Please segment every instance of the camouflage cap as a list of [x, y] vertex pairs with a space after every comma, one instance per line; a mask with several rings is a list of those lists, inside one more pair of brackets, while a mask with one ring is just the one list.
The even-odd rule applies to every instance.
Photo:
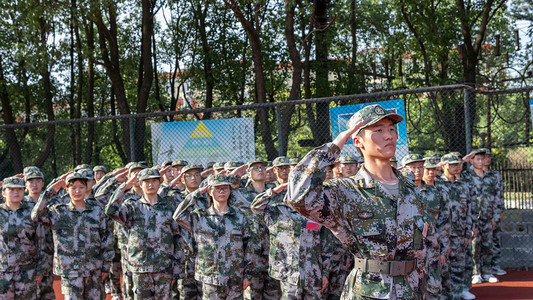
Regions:
[[168, 161], [164, 161], [161, 166], [164, 167], [168, 166], [172, 166], [172, 161], [170, 160], [166, 160]]
[[240, 162], [234, 161], [229, 161], [224, 164], [224, 169], [230, 171], [235, 169], [241, 166], [242, 164]]
[[93, 169], [94, 172], [101, 171], [105, 173], [108, 171], [106, 170], [105, 166], [99, 165], [97, 167], [96, 165]]
[[424, 157], [424, 159], [429, 158], [435, 158], [439, 160], [440, 158], [441, 160], [442, 154], [437, 152], [436, 152], [434, 153], [433, 153], [430, 155], [426, 157]]
[[150, 167], [149, 166], [147, 161], [139, 161], [138, 163], [146, 168]]
[[128, 175], [131, 175], [132, 171], [136, 169], [144, 169], [146, 168], [142, 165], [138, 163], [135, 162], [131, 164], [128, 169]]
[[206, 169], [212, 168], [214, 166], [215, 162], [208, 162], [206, 165]]
[[428, 169], [429, 168], [437, 168], [438, 166], [438, 162], [437, 158], [436, 158], [431, 157], [424, 160], [424, 168]]
[[84, 169], [92, 169], [90, 165], [88, 164], [79, 164], [81, 165], [77, 165], [74, 169], [74, 171], [78, 171]]
[[248, 162], [248, 167], [250, 167], [254, 164], [264, 164], [266, 166], [268, 165], [268, 161], [261, 159], [253, 159]]
[[157, 169], [149, 168], [145, 168], [138, 173], [138, 177], [139, 182], [141, 182], [148, 179], [156, 178], [160, 178], [160, 175], [158, 170]]
[[415, 162], [423, 162], [424, 160], [422, 155], [418, 154], [407, 154], [402, 160], [402, 165], [405, 166], [408, 164]]
[[338, 159], [339, 162], [343, 164], [351, 164], [358, 163], [357, 157], [356, 156], [346, 155], [340, 155]]
[[454, 164], [458, 163], [462, 163], [462, 162], [457, 155], [453, 152], [451, 153], [449, 153], [443, 156], [442, 155], [441, 162], [443, 163]]
[[289, 166], [290, 164], [290, 159], [285, 156], [279, 156], [273, 160], [273, 166], [276, 167], [285, 166]]
[[482, 151], [486, 154], [487, 154], [491, 155], [491, 150], [488, 148], [481, 148], [477, 150]]
[[184, 166], [188, 165], [188, 162], [184, 160], [174, 160], [172, 163], [173, 168], [175, 166]]
[[203, 170], [203, 166], [199, 164], [189, 164], [182, 168], [181, 173], [184, 173], [191, 170], [197, 169], [201, 171]]
[[70, 183], [68, 182], [78, 179], [87, 180], [87, 178], [83, 176], [80, 172], [74, 171], [76, 172], [70, 173], [72, 174], [67, 175], [66, 180], [65, 178], [66, 183]]
[[352, 115], [347, 124], [347, 128], [353, 128], [357, 124], [362, 121], [363, 123], [361, 127], [352, 134], [353, 139], [360, 131], [366, 127], [374, 124], [385, 118], [388, 118], [392, 120], [393, 124], [403, 121], [403, 117], [399, 114], [395, 113], [393, 109], [384, 109], [380, 104], [376, 104], [372, 105], [369, 105], [361, 109]]
[[26, 182], [27, 181], [31, 179], [34, 179], [39, 178], [44, 180], [44, 176], [42, 172], [38, 170], [34, 170], [24, 174]]
[[231, 187], [228, 176], [222, 174], [218, 174], [210, 177], [209, 176], [208, 184], [212, 187], [224, 185], [230, 185]]
[[39, 171], [40, 173], [41, 169], [36, 166], [28, 166], [23, 169], [23, 174], [26, 175], [26, 174], [31, 172], [34, 171]]
[[486, 154], [487, 151], [486, 150], [488, 149], [484, 148], [479, 148], [481, 149], [477, 149], [473, 151], [475, 154]]
[[217, 162], [213, 165], [213, 169], [215, 170], [219, 170], [224, 169], [225, 162]]
[[300, 158], [290, 158], [289, 161], [290, 165], [296, 165], [300, 162]]
[[76, 171], [81, 174], [85, 179], [89, 180], [93, 180], [94, 178], [94, 171], [90, 169], [84, 169]]
[[451, 152], [451, 154], [453, 154], [460, 158], [460, 157], [464, 156], [459, 152]]
[[1, 186], [5, 189], [6, 188], [23, 188], [25, 187], [24, 180], [21, 178], [13, 176], [14, 177], [9, 177], [3, 180], [3, 185]]

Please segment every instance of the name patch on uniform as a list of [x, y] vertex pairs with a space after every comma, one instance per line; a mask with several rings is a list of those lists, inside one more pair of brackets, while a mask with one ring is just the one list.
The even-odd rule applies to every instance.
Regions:
[[358, 217], [361, 219], [369, 219], [374, 217], [372, 216], [374, 216], [372, 212], [364, 211], [358, 213]]
[[319, 224], [314, 222], [308, 221], [307, 222], [306, 229], [316, 231], [318, 231], [319, 228]]

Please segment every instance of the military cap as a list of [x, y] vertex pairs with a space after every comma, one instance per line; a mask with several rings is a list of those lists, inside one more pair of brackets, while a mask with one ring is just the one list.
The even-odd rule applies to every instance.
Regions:
[[290, 159], [285, 156], [282, 156], [275, 158], [273, 162], [273, 166], [276, 167], [285, 166], [289, 166], [290, 164]]
[[184, 173], [190, 170], [196, 169], [201, 170], [203, 170], [203, 166], [199, 164], [190, 164], [186, 165], [186, 166], [182, 168], [181, 173]]
[[146, 168], [150, 167], [149, 166], [147, 162], [148, 161], [139, 161], [138, 163]]
[[141, 182], [148, 179], [156, 178], [160, 178], [160, 175], [157, 169], [149, 168], [145, 168], [138, 173], [138, 177], [139, 182]]
[[67, 183], [74, 180], [79, 179], [87, 180], [87, 178], [83, 176], [80, 172], [76, 171], [68, 175], [67, 176], [65, 182], [66, 180], [66, 184]]
[[351, 155], [341, 155], [340, 157], [339, 155], [338, 161], [343, 164], [351, 164], [358, 163], [358, 161], [356, 157]]
[[81, 174], [85, 179], [89, 180], [93, 180], [94, 178], [94, 174], [93, 170], [89, 169], [83, 169], [76, 171]]
[[301, 158], [290, 158], [289, 161], [290, 165], [297, 165], [299, 163], [300, 159]]
[[3, 188], [23, 188], [25, 187], [24, 180], [21, 178], [13, 176], [14, 177], [9, 177], [3, 180]]
[[451, 152], [451, 154], [453, 154], [460, 158], [460, 157], [464, 156], [459, 152]]
[[392, 156], [394, 157], [390, 158], [390, 162], [398, 162], [397, 158], [395, 157], [397, 156]]
[[248, 167], [250, 167], [254, 164], [263, 164], [267, 166], [268, 165], [268, 161], [261, 159], [253, 159], [248, 162]]
[[97, 167], [96, 165], [93, 169], [94, 172], [101, 171], [103, 171], [105, 174], [107, 171], [105, 167], [106, 166], [99, 165]]
[[433, 153], [427, 157], [432, 158], [441, 159], [442, 156], [443, 155], [437, 152]]
[[487, 151], [486, 150], [488, 149], [484, 148], [479, 148], [481, 149], [477, 149], [473, 151], [475, 154], [486, 154]]
[[430, 157], [424, 160], [424, 168], [436, 168], [438, 167], [438, 163], [437, 158]]
[[225, 162], [217, 162], [213, 165], [213, 169], [216, 170], [224, 169]]
[[488, 148], [481, 148], [479, 149], [478, 150], [478, 151], [482, 151], [486, 154], [492, 155], [491, 154], [491, 150]]
[[28, 166], [23, 169], [23, 174], [25, 174], [29, 173], [33, 171], [39, 171], [40, 173], [41, 169], [35, 166]]
[[172, 166], [172, 161], [170, 160], [166, 160], [168, 161], [164, 161], [162, 164], [162, 167], [171, 166]]
[[215, 162], [208, 162], [206, 165], [206, 169], [212, 168], [214, 166]]
[[395, 112], [391, 109], [384, 109], [380, 104], [375, 104], [373, 105], [369, 105], [356, 112], [352, 116], [348, 122], [347, 127], [352, 128], [357, 124], [362, 121], [363, 123], [361, 127], [352, 134], [352, 138], [356, 136], [362, 129], [366, 127], [374, 124], [385, 118], [388, 118], [392, 120], [393, 124], [403, 121], [403, 117]]
[[235, 169], [241, 166], [242, 164], [240, 162], [234, 161], [229, 161], [224, 164], [224, 169], [230, 171]]
[[441, 162], [451, 164], [461, 163], [462, 162], [456, 154], [452, 152], [452, 153], [447, 154], [443, 156], [442, 155]]
[[77, 165], [74, 169], [74, 171], [78, 171], [84, 169], [92, 169], [90, 165], [88, 164], [79, 164], [81, 165]]
[[210, 177], [209, 176], [208, 184], [212, 187], [224, 185], [230, 185], [231, 187], [228, 176], [222, 174], [218, 174]]
[[25, 180], [27, 181], [31, 179], [39, 178], [44, 179], [44, 176], [42, 172], [38, 170], [35, 170], [25, 173]]
[[420, 162], [424, 161], [422, 155], [418, 154], [407, 154], [402, 160], [402, 165], [405, 166], [408, 164], [415, 162]]
[[175, 166], [184, 166], [188, 165], [188, 162], [184, 160], [174, 160], [172, 163], [173, 168]]
[[132, 171], [136, 169], [144, 169], [146, 168], [138, 163], [135, 162], [131, 164], [128, 169], [128, 175], [131, 175]]

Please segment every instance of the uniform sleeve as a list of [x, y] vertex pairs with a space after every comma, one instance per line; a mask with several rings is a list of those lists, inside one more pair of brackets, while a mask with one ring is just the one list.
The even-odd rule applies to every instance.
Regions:
[[98, 201], [103, 204], [107, 204], [110, 197], [116, 188], [117, 186], [117, 182], [116, 177], [112, 174], [110, 174], [105, 176], [101, 179], [99, 183], [93, 187], [95, 198]]
[[102, 268], [102, 272], [109, 272], [114, 258], [115, 253], [114, 244], [114, 239], [112, 233], [112, 228], [108, 218], [106, 216], [102, 216], [100, 220], [99, 228], [100, 232], [101, 244], [103, 263]]
[[499, 172], [495, 174], [496, 180], [497, 192], [494, 198], [495, 202], [494, 204], [493, 202], [494, 218], [495, 222], [500, 222], [505, 207], [504, 196], [503, 181], [501, 176]]
[[50, 271], [52, 270], [53, 254], [53, 244], [51, 232], [50, 228], [41, 223], [37, 223], [36, 230], [36, 236], [39, 255], [38, 257], [36, 271], [36, 276], [43, 276], [50, 275]]
[[449, 201], [447, 192], [440, 188], [441, 194], [441, 198], [439, 204], [440, 208], [439, 210], [439, 214], [437, 222], [437, 228], [438, 236], [440, 244], [441, 255], [446, 255], [447, 252], [450, 245], [449, 237], [451, 233], [450, 210], [448, 204]]
[[185, 251], [184, 253], [185, 241], [180, 233], [184, 230], [180, 230], [179, 224], [177, 224], [173, 219], [171, 224], [173, 232], [174, 254], [173, 277], [174, 280], [182, 279], [184, 272], [185, 274]]
[[322, 267], [321, 265], [322, 276], [324, 276], [329, 278], [329, 274], [333, 267], [333, 263], [334, 253], [336, 249], [334, 249], [334, 243], [332, 239], [335, 238], [331, 231], [322, 225], [320, 234], [321, 248]]
[[477, 221], [476, 215], [477, 216], [476, 210], [477, 208], [477, 196], [478, 196], [475, 188], [470, 188], [472, 187], [470, 184], [468, 194], [467, 216], [466, 218], [467, 222], [466, 235], [470, 234], [476, 227]]
[[173, 219], [183, 228], [189, 232], [193, 231], [192, 230], [192, 225], [190, 217], [190, 214], [194, 207], [195, 207], [196, 199], [195, 197], [187, 197], [184, 201], [179, 204], [173, 215]]
[[254, 263], [255, 259], [254, 248], [250, 245], [251, 237], [251, 231], [249, 221], [247, 217], [242, 218], [245, 220], [243, 231], [243, 237], [244, 257], [244, 280], [251, 281], [254, 276], [254, 272], [255, 268]]
[[251, 205], [251, 210], [257, 215], [264, 219], [264, 215], [265, 211], [274, 195], [275, 195], [272, 188], [270, 188], [265, 191], [257, 195]]
[[337, 208], [336, 196], [343, 193], [343, 191], [337, 190], [335, 185], [324, 186], [325, 172], [327, 166], [333, 164], [340, 151], [338, 147], [332, 143], [328, 143], [309, 152], [295, 168], [289, 173], [289, 179], [285, 201], [294, 209], [304, 216], [329, 228], [335, 228], [341, 226], [339, 216], [336, 215]]
[[125, 186], [122, 183], [115, 191], [111, 197], [109, 201], [105, 207], [105, 214], [115, 221], [129, 229], [131, 226], [130, 222], [131, 220], [131, 209], [129, 205], [124, 205], [125, 195], [121, 188]]
[[48, 203], [50, 198], [51, 197], [55, 194], [53, 190], [51, 189], [45, 191], [45, 192], [41, 194], [38, 201], [32, 210], [31, 217], [33, 221], [39, 222], [45, 224], [49, 224], [51, 223], [51, 219], [49, 215]]

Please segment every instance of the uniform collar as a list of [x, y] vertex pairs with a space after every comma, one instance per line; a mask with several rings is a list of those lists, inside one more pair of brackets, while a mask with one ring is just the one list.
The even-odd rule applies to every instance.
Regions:
[[[87, 201], [87, 199], [83, 201], [85, 201], [85, 209], [84, 207], [83, 212], [88, 211], [92, 211], [93, 209], [93, 205], [90, 204], [90, 201]], [[72, 200], [70, 200], [67, 204], [68, 209], [71, 211], [79, 211], [74, 205], [72, 202]]]
[[[371, 177], [371, 176], [365, 168], [364, 164], [363, 164], [355, 176], [352, 177], [356, 182], [359, 188], [360, 187], [366, 189], [372, 188], [376, 187], [378, 181]], [[407, 183], [405, 182], [407, 182], [398, 170], [394, 168], [392, 168], [394, 175], [398, 178], [399, 182]]]
[[[20, 205], [18, 209], [14, 211], [25, 209], [29, 207], [28, 202], [22, 200]], [[0, 204], [0, 208], [7, 211], [10, 210], [11, 210], [7, 205], [6, 201], [4, 199], [4, 202]]]
[[[220, 216], [220, 214], [214, 210], [214, 206], [212, 204], [207, 210], [207, 214], [211, 216]], [[236, 210], [233, 207], [228, 204], [228, 211], [222, 216], [230, 215], [234, 215], [236, 214]]]
[[[166, 204], [167, 200], [167, 198], [163, 198], [158, 195], [156, 203], [152, 204], [155, 206], [156, 205], [162, 205]], [[144, 197], [142, 197], [138, 200], [141, 202], [149, 205], [153, 205], [147, 201]]]

